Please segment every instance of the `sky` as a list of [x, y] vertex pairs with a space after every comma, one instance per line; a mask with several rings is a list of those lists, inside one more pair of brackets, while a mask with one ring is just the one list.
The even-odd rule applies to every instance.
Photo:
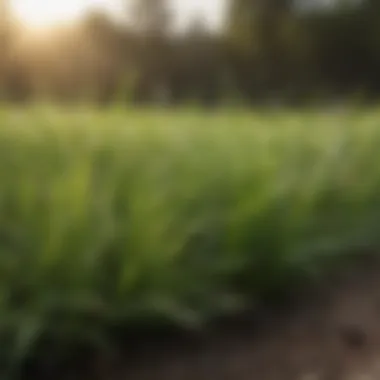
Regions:
[[[112, 14], [117, 17], [124, 13], [126, 8], [126, 0], [11, 0], [12, 7], [17, 16], [22, 22], [31, 26], [40, 27], [44, 27], [80, 18], [87, 11], [91, 9], [102, 9]], [[226, 6], [228, 0], [168, 0], [171, 7], [173, 8], [176, 20], [175, 24], [179, 28], [185, 28], [193, 16], [203, 15], [211, 28], [216, 29], [222, 25]]]
[[227, 2], [226, 0], [171, 0], [173, 8], [176, 10], [179, 25], [185, 25], [191, 17], [192, 15], [196, 15], [200, 13], [204, 15], [207, 19], [208, 23], [214, 28], [220, 27], [223, 22], [224, 15]]

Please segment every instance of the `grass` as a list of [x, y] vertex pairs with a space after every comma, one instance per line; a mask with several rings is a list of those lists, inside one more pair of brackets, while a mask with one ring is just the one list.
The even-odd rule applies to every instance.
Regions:
[[296, 275], [315, 275], [326, 266], [330, 258], [343, 257], [347, 251], [365, 246], [376, 248], [379, 244], [380, 200], [380, 112], [376, 110], [336, 114], [309, 112], [254, 113], [242, 111], [226, 111], [203, 113], [187, 110], [173, 112], [113, 109], [108, 111], [90, 111], [85, 108], [67, 111], [50, 108], [32, 108], [21, 110], [0, 110], [0, 336], [6, 360], [16, 366], [42, 335], [54, 336], [60, 343], [74, 339], [100, 339], [109, 326], [124, 325], [138, 321], [148, 323], [166, 321], [194, 327], [213, 317], [237, 310], [269, 291], [279, 291]]

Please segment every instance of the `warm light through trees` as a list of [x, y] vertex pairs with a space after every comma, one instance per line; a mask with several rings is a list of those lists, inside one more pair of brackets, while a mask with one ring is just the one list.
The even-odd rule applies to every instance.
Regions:
[[[129, 99], [148, 103], [163, 101], [173, 104], [197, 101], [207, 105], [239, 95], [242, 100], [255, 103], [278, 97], [284, 101], [304, 101], [318, 94], [324, 98], [347, 96], [360, 91], [371, 97], [380, 95], [380, 51], [379, 6], [377, 1], [369, 0], [347, 7], [326, 8], [317, 12], [307, 12], [288, 0], [231, 0], [226, 28], [216, 34], [201, 13], [194, 15], [180, 33], [173, 32], [175, 23], [172, 0], [125, 0], [120, 16], [129, 15], [133, 23], [117, 21], [105, 13], [87, 7], [96, 0], [72, 0], [58, 1], [34, 0], [0, 0], [1, 7], [0, 38], [0, 92], [10, 99], [32, 100], [42, 95], [58, 101], [71, 101], [94, 100], [106, 105], [117, 98], [122, 101]], [[24, 23], [14, 23], [15, 18], [24, 19]], [[58, 21], [64, 24], [57, 28]]]

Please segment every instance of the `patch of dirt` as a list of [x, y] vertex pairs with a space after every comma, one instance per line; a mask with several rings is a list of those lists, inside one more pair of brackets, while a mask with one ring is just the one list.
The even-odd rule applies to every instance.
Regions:
[[[247, 313], [231, 320], [219, 322], [200, 334], [164, 334], [160, 337], [144, 339], [137, 334], [130, 341], [126, 341], [124, 353], [110, 361], [104, 358], [93, 359], [91, 363], [92, 373], [88, 378], [94, 380], [279, 380], [349, 380], [380, 379], [380, 260], [366, 257], [366, 260], [355, 261], [353, 265], [341, 268], [327, 277], [316, 287], [303, 289], [292, 308], [255, 313]], [[85, 379], [78, 374], [71, 379]]]

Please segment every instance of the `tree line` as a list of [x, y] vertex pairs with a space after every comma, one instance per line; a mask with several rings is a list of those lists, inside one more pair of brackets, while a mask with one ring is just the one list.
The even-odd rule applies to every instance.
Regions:
[[134, 0], [126, 5], [126, 13], [130, 14], [132, 22], [117, 22], [98, 12], [89, 13], [81, 23], [67, 27], [57, 28], [43, 35], [28, 33], [25, 27], [15, 23], [6, 0], [0, 0], [0, 96], [3, 101], [23, 102], [44, 97], [62, 102], [93, 101], [101, 105], [111, 104], [115, 101], [174, 105], [193, 102], [208, 106], [233, 102], [253, 104], [275, 100], [298, 104], [312, 100], [361, 95], [365, 99], [375, 99], [380, 93], [380, 2], [376, 0], [338, 0], [327, 2], [320, 0], [230, 0], [223, 29], [217, 32], [209, 30], [206, 19], [195, 15], [184, 32], [173, 32], [173, 16], [166, 0]]

